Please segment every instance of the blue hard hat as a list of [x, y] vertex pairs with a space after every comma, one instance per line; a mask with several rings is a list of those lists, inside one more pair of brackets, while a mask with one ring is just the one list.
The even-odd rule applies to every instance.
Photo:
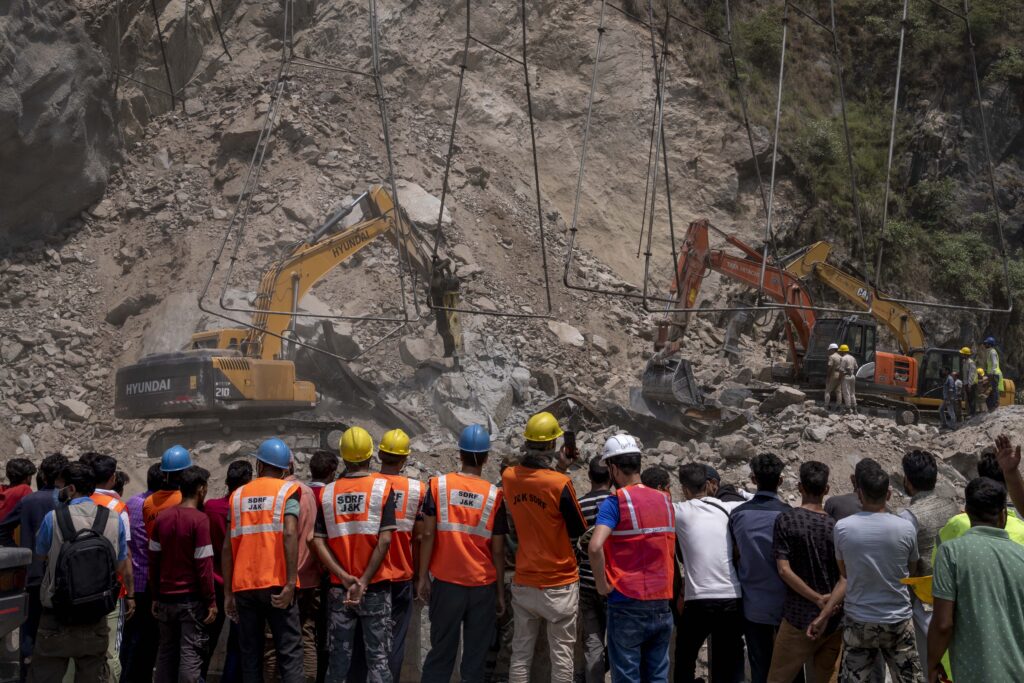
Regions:
[[180, 445], [174, 445], [166, 450], [161, 459], [160, 470], [163, 472], [175, 472], [187, 469], [193, 465], [190, 453], [187, 449]]
[[458, 444], [460, 451], [471, 453], [487, 453], [490, 449], [490, 436], [486, 428], [478, 424], [474, 424], [465, 428], [461, 433]]
[[256, 459], [277, 468], [284, 470], [288, 469], [291, 463], [292, 454], [289, 448], [281, 439], [275, 438], [270, 438], [261, 443], [256, 453]]
[[995, 346], [996, 344], [996, 340], [994, 337], [990, 336], [985, 339], [983, 343], [986, 345], [991, 346]]

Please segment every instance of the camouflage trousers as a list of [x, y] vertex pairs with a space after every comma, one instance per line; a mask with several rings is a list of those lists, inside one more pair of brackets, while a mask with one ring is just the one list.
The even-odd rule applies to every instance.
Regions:
[[393, 683], [389, 662], [391, 647], [391, 589], [367, 591], [358, 607], [344, 605], [346, 590], [333, 586], [329, 593], [328, 636], [328, 667], [326, 677], [327, 683], [342, 683], [346, 680], [353, 657], [353, 650], [357, 629], [361, 625], [368, 671], [366, 680], [370, 683]]
[[877, 660], [881, 656], [887, 664], [892, 675], [894, 683], [921, 683], [925, 680], [917, 651], [913, 619], [891, 624], [863, 623], [846, 618], [843, 639], [844, 648], [839, 679], [841, 683], [871, 683]]

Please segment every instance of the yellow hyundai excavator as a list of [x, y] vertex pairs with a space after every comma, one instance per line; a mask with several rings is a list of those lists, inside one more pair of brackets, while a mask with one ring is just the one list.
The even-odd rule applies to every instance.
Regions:
[[[417, 275], [429, 284], [429, 298], [438, 308], [457, 309], [459, 283], [446, 259], [435, 259], [385, 189], [376, 185], [333, 215], [311, 235], [274, 262], [263, 272], [250, 325], [245, 327], [218, 329], [194, 334], [187, 350], [146, 356], [133, 365], [119, 368], [116, 375], [115, 416], [126, 419], [182, 419], [186, 425], [159, 430], [150, 438], [148, 451], [157, 456], [170, 444], [222, 438], [227, 435], [240, 439], [274, 430], [283, 433], [312, 432], [318, 436], [321, 446], [333, 448], [328, 435], [345, 428], [345, 424], [286, 416], [317, 406], [317, 390], [312, 382], [297, 379], [294, 358], [295, 319], [302, 298], [316, 282], [383, 234], [393, 241]], [[454, 311], [437, 310], [437, 327], [449, 356], [461, 345], [458, 317]], [[362, 212], [362, 219], [346, 229], [342, 221], [358, 207]], [[366, 390], [356, 375], [345, 374], [355, 391]]]
[[[892, 333], [902, 353], [915, 358], [919, 369], [917, 393], [905, 399], [921, 407], [938, 409], [942, 400], [942, 381], [941, 372], [943, 368], [961, 373], [961, 356], [958, 349], [927, 348], [924, 332], [919, 322], [909, 308], [897, 302], [878, 296], [877, 290], [864, 280], [833, 265], [827, 261], [833, 246], [826, 241], [819, 241], [784, 259], [784, 269], [799, 278], [813, 277], [859, 308], [873, 316], [878, 323], [884, 326]], [[1000, 396], [1000, 405], [1013, 405], [1015, 396], [1014, 381], [1004, 380], [1004, 389]]]

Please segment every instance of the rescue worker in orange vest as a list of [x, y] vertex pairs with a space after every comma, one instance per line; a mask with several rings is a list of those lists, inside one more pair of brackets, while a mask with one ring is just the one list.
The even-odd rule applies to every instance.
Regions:
[[577, 564], [573, 540], [587, 531], [587, 522], [580, 508], [572, 481], [564, 474], [569, 462], [565, 448], [557, 449], [557, 441], [564, 433], [552, 413], [541, 412], [528, 419], [524, 435], [526, 440], [522, 463], [508, 468], [502, 474], [504, 501], [517, 533], [516, 569], [512, 587], [512, 603], [514, 630], [509, 676], [510, 683], [527, 683], [537, 638], [542, 624], [546, 625], [548, 647], [550, 651], [552, 683], [568, 683], [573, 680], [574, 654], [579, 596]]
[[[119, 516], [125, 529], [126, 543], [131, 541], [129, 516], [127, 512], [127, 505], [113, 489], [117, 468], [117, 460], [109, 455], [92, 452], [82, 454], [80, 461], [92, 468], [96, 476], [95, 481], [96, 489], [90, 497], [96, 505], [106, 507], [114, 514]], [[121, 585], [118, 607], [107, 615], [107, 623], [110, 630], [107, 658], [107, 662], [112, 680], [118, 680], [121, 674], [120, 649], [121, 640], [119, 634], [123, 632], [124, 621], [133, 617], [135, 606], [135, 595], [128, 596], [126, 585], [133, 584], [134, 580], [130, 570], [132, 566], [129, 551], [128, 575], [117, 574]]]
[[300, 514], [300, 491], [297, 482], [285, 481], [292, 459], [291, 451], [283, 441], [273, 438], [262, 442], [257, 451], [257, 478], [235, 490], [231, 497], [228, 525], [222, 556], [225, 612], [238, 626], [243, 681], [250, 683], [263, 683], [265, 628], [268, 624], [274, 643], [281, 683], [304, 683], [302, 638], [298, 606], [295, 601], [298, 559], [298, 518]]
[[446, 683], [451, 680], [461, 636], [463, 647], [459, 678], [467, 682], [484, 680], [486, 658], [496, 630], [496, 621], [505, 611], [504, 578], [504, 559], [507, 522], [501, 489], [481, 477], [489, 453], [491, 436], [483, 426], [475, 424], [464, 429], [459, 440], [461, 471], [431, 478], [423, 509], [424, 523], [419, 569], [418, 592], [421, 599], [429, 602], [431, 648], [423, 664], [423, 683]]
[[365, 680], [374, 683], [392, 683], [389, 661], [391, 650], [391, 581], [385, 576], [384, 561], [388, 554], [396, 524], [396, 501], [392, 486], [388, 478], [373, 476], [369, 469], [374, 444], [369, 433], [360, 427], [351, 427], [341, 437], [340, 450], [347, 467], [342, 477], [324, 487], [314, 535], [314, 548], [330, 575], [331, 586], [328, 601], [328, 663], [326, 682], [335, 683], [345, 681], [352, 663], [357, 631], [361, 626], [368, 672]]
[[[393, 532], [390, 546], [381, 568], [382, 576], [391, 582], [391, 648], [389, 656], [389, 666], [394, 682], [399, 680], [405, 652], [406, 638], [413, 613], [415, 568], [419, 560], [419, 546], [423, 523], [421, 512], [425, 489], [423, 482], [400, 475], [410, 452], [410, 439], [402, 429], [394, 429], [384, 434], [378, 447], [378, 454], [381, 464], [380, 473], [373, 476], [385, 479], [391, 484], [395, 499], [396, 528]], [[361, 630], [357, 636], [347, 680], [351, 683], [362, 683], [367, 680], [366, 663], [362, 648], [363, 638]]]
[[598, 592], [608, 598], [607, 643], [613, 683], [631, 681], [668, 682], [669, 650], [674, 621], [669, 605], [672, 592], [675, 538], [675, 515], [668, 496], [641, 483], [641, 453], [635, 439], [626, 433], [607, 439], [601, 458], [616, 486], [616, 494], [602, 502], [588, 549]]

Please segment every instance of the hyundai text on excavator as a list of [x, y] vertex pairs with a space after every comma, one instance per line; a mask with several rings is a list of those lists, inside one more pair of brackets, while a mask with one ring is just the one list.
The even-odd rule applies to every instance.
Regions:
[[[251, 322], [247, 327], [218, 329], [194, 334], [187, 350], [148, 356], [116, 372], [115, 416], [126, 419], [182, 419], [186, 424], [157, 431], [149, 440], [149, 454], [158, 456], [167, 445], [217, 439], [229, 434], [238, 439], [266, 435], [267, 430], [314, 433], [323, 447], [331, 447], [329, 435], [346, 427], [343, 423], [288, 416], [317, 407], [317, 390], [314, 383], [297, 378], [294, 360], [296, 316], [301, 299], [316, 282], [383, 234], [395, 243], [416, 274], [429, 285], [429, 296], [436, 306], [457, 309], [459, 284], [447, 259], [435, 259], [386, 190], [377, 185], [335, 213], [313, 233], [270, 264], [262, 276]], [[452, 311], [437, 310], [438, 327], [448, 356], [461, 344], [457, 315]], [[362, 219], [346, 228], [342, 221], [357, 208], [361, 209]]]
[[[961, 365], [962, 357], [959, 350], [928, 347], [922, 327], [914, 315], [906, 306], [879, 295], [876, 289], [866, 281], [835, 266], [827, 261], [833, 246], [826, 241], [819, 241], [783, 259], [785, 271], [803, 280], [812, 277], [867, 313], [892, 333], [902, 353], [915, 359], [919, 369], [915, 395], [907, 400], [922, 408], [938, 409], [942, 401], [942, 368], [962, 374]], [[1013, 405], [1016, 387], [1012, 380], [1004, 380], [1004, 389], [1000, 396], [1000, 405]], [[870, 356], [855, 356], [860, 360], [870, 363]]]
[[[860, 364], [873, 363], [871, 375], [858, 377], [858, 398], [885, 407], [918, 411], [908, 400], [918, 391], [918, 363], [913, 357], [876, 350], [876, 322], [853, 316], [842, 318], [819, 318], [814, 315], [812, 297], [796, 275], [770, 263], [764, 266], [764, 294], [777, 303], [791, 305], [782, 309], [786, 316], [786, 334], [793, 369], [784, 380], [814, 387], [824, 387], [826, 376], [828, 343], [846, 344]], [[690, 224], [679, 259], [673, 287], [679, 307], [694, 308], [703, 280], [711, 270], [757, 290], [761, 285], [762, 255], [734, 236], [721, 233], [704, 218]], [[668, 342], [668, 323], [661, 323], [655, 347], [658, 352], [644, 371], [643, 388], [646, 397], [660, 401], [690, 404], [694, 384], [688, 363], [670, 357], [679, 348], [678, 344]], [[709, 229], [719, 232], [727, 242], [744, 252], [745, 256], [736, 256], [709, 247]], [[675, 325], [685, 329], [686, 320]]]

